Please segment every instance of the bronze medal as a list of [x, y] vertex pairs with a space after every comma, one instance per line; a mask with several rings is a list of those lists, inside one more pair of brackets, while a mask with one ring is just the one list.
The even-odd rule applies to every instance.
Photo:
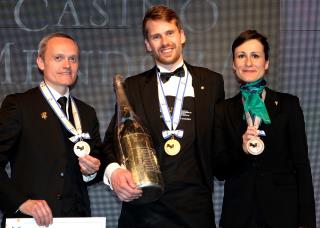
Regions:
[[179, 153], [181, 148], [180, 144], [176, 139], [172, 138], [166, 142], [164, 146], [164, 149], [167, 154], [171, 156], [173, 156]]
[[74, 152], [78, 157], [82, 157], [89, 154], [91, 149], [90, 150], [90, 146], [87, 142], [83, 141], [78, 141], [74, 146], [73, 148]]
[[264, 145], [263, 141], [258, 137], [256, 137], [251, 139], [247, 142], [246, 147], [249, 153], [253, 155], [260, 155], [264, 150]]

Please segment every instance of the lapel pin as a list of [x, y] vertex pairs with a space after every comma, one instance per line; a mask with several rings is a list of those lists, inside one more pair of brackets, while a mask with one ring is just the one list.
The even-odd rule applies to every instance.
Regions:
[[41, 118], [45, 120], [46, 120], [48, 116], [47, 113], [48, 112], [42, 112], [41, 114]]
[[204, 90], [206, 88], [203, 86], [201, 86], [201, 90]]
[[278, 105], [278, 101], [275, 101], [275, 105], [277, 106]]

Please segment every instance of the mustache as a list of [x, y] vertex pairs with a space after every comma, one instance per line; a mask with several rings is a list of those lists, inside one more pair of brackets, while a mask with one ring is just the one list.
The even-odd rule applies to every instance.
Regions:
[[164, 45], [163, 45], [159, 48], [161, 49], [174, 48], [177, 46], [174, 44], [166, 44]]

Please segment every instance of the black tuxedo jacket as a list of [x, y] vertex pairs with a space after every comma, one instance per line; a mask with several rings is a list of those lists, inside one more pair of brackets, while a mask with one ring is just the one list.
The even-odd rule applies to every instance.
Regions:
[[[200, 162], [200, 169], [209, 191], [213, 190], [212, 158], [213, 124], [215, 103], [220, 100], [224, 100], [224, 89], [222, 76], [205, 68], [197, 67], [187, 64], [188, 70], [192, 76], [192, 83], [195, 95], [195, 128], [196, 140], [195, 145], [197, 158]], [[158, 95], [158, 90], [156, 72], [155, 67], [150, 70], [138, 75], [126, 79], [125, 84], [126, 93], [129, 101], [134, 111], [141, 120], [144, 126], [149, 130], [156, 150], [158, 159], [161, 160], [161, 157], [164, 153], [162, 146], [164, 143], [161, 133], [161, 126], [160, 111]], [[119, 162], [113, 148], [113, 142], [115, 123], [115, 115], [109, 126], [105, 136], [104, 146], [107, 153], [109, 162]], [[126, 209], [125, 204], [121, 213], [127, 213], [123, 211], [125, 207]], [[188, 203], [187, 198], [185, 203]], [[161, 170], [161, 162], [160, 167]]]
[[222, 227], [246, 227], [246, 223], [254, 213], [259, 213], [270, 227], [278, 228], [297, 228], [298, 225], [315, 228], [315, 210], [312, 180], [308, 154], [304, 120], [303, 114], [297, 97], [287, 94], [276, 92], [267, 88], [265, 102], [271, 121], [269, 125], [262, 123], [259, 129], [264, 130], [267, 135], [261, 137], [265, 145], [264, 152], [259, 156], [246, 155], [242, 149], [242, 136], [247, 128], [240, 94], [217, 105], [215, 119], [214, 163], [215, 173], [220, 180], [225, 180], [224, 198], [221, 222]]
[[[188, 70], [192, 76], [192, 83], [195, 95], [195, 118], [196, 143], [197, 153], [201, 162], [201, 169], [204, 175], [208, 188], [212, 189], [212, 182], [213, 178], [211, 161], [212, 155], [212, 143], [213, 135], [212, 135], [214, 111], [215, 103], [224, 99], [224, 93], [223, 80], [221, 75], [205, 68], [197, 67], [187, 64]], [[160, 112], [156, 72], [156, 68], [152, 68], [152, 69], [141, 74], [127, 78], [125, 84], [126, 93], [131, 106], [144, 125], [150, 132], [155, 148], [157, 152], [157, 156], [160, 156], [164, 149], [159, 146], [163, 144], [164, 140], [159, 132], [161, 132], [161, 125]], [[104, 143], [105, 151], [107, 151], [109, 163], [113, 162], [117, 162], [117, 156], [113, 148], [113, 138], [116, 118], [114, 116], [106, 132]]]
[[[76, 206], [86, 216], [90, 216], [90, 207], [86, 184], [83, 180], [78, 163], [78, 160], [73, 151], [73, 143], [67, 138], [71, 136], [65, 129], [37, 87], [30, 90], [24, 93], [9, 95], [5, 99], [0, 110], [0, 208], [7, 217], [19, 217], [19, 213], [15, 213], [19, 206], [28, 199], [39, 199], [46, 200], [53, 213], [54, 217], [67, 216], [64, 212], [68, 207], [76, 207], [74, 200], [64, 200], [66, 195], [78, 195], [82, 205]], [[96, 114], [93, 108], [74, 98], [78, 109], [81, 121], [83, 132], [88, 132], [92, 138], [86, 141], [91, 145], [91, 156], [99, 157], [101, 142], [99, 132], [99, 126]], [[11, 168], [11, 176], [10, 178], [4, 168], [9, 161]]]

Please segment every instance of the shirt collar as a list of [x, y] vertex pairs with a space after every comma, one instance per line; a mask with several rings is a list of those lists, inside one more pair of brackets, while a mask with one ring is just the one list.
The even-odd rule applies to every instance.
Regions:
[[171, 70], [170, 71], [162, 66], [157, 65], [157, 67], [160, 71], [161, 72], [172, 72], [176, 70], [178, 68], [182, 66], [183, 66], [184, 62], [183, 60], [175, 66], [176, 67]]
[[65, 94], [63, 95], [62, 95], [49, 85], [47, 84], [46, 84], [53, 96], [55, 100], [57, 100], [61, 97], [64, 96], [69, 100], [70, 91], [68, 87], [67, 90]]

